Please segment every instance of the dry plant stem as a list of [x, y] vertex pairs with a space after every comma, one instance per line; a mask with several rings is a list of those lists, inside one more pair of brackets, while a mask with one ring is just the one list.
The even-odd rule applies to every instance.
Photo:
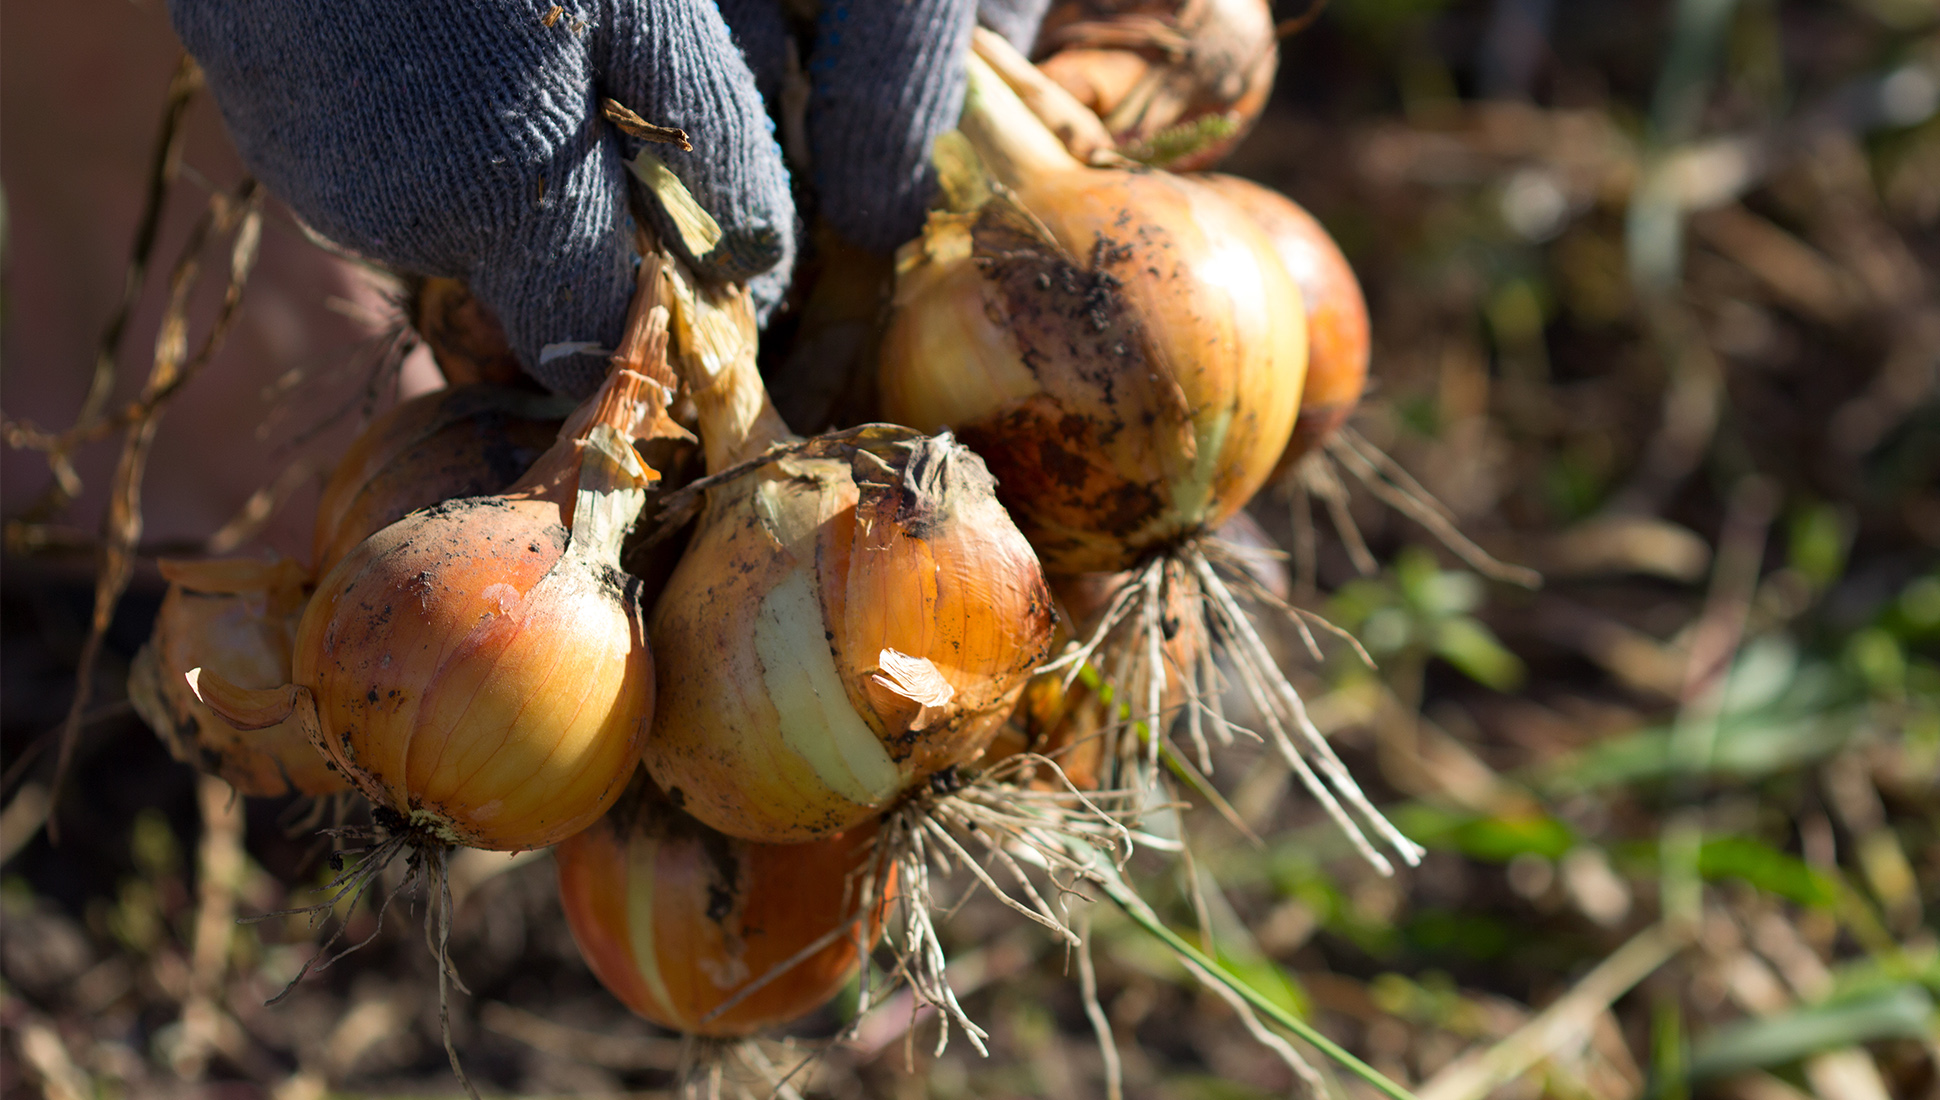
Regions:
[[1090, 952], [1091, 919], [1088, 908], [1081, 911], [1076, 921], [1079, 940], [1075, 950], [1081, 995], [1085, 1011], [1095, 1033], [1103, 1063], [1107, 1100], [1123, 1100], [1123, 1079], [1122, 1068], [1109, 1019], [1099, 1000], [1096, 976]]
[[1423, 1085], [1417, 1093], [1419, 1100], [1479, 1100], [1568, 1043], [1587, 1034], [1598, 1016], [1621, 996], [1671, 958], [1686, 942], [1664, 922], [1644, 929], [1583, 977], [1571, 990], [1492, 1047], [1460, 1057]]
[[216, 1046], [220, 1010], [218, 996], [226, 967], [235, 919], [235, 892], [243, 867], [242, 841], [244, 820], [241, 797], [224, 781], [209, 775], [198, 776], [197, 792], [204, 830], [198, 853], [197, 882], [198, 898], [191, 966], [190, 994], [182, 1013], [183, 1038], [173, 1057], [177, 1073], [186, 1081], [198, 1081], [204, 1072], [209, 1052]]
[[502, 1002], [487, 1002], [481, 1007], [480, 1022], [487, 1029], [553, 1056], [621, 1071], [672, 1070], [678, 1066], [681, 1041], [669, 1039], [608, 1035], [564, 1025]]
[[1455, 517], [1417, 481], [1389, 457], [1345, 425], [1325, 442], [1324, 450], [1366, 486], [1378, 498], [1424, 526], [1464, 562], [1487, 577], [1533, 590], [1541, 586], [1541, 576], [1535, 570], [1499, 561], [1461, 533], [1455, 524]]
[[46, 493], [10, 525], [41, 523], [54, 517], [78, 495], [82, 485], [70, 459], [73, 448], [95, 437], [103, 427], [103, 414], [115, 387], [117, 361], [129, 319], [144, 284], [168, 193], [179, 171], [184, 133], [181, 123], [191, 102], [203, 86], [203, 74], [191, 57], [183, 54], [171, 78], [147, 174], [146, 194], [125, 277], [121, 299], [100, 336], [87, 394], [72, 427], [50, 438], [26, 425], [7, 424], [7, 443], [13, 447], [29, 446], [46, 451], [55, 480]]
[[1662, 919], [1676, 927], [1693, 930], [1701, 918], [1702, 883], [1697, 866], [1703, 831], [1698, 785], [1711, 764], [1725, 684], [1743, 635], [1764, 552], [1765, 535], [1777, 503], [1775, 486], [1757, 474], [1742, 480], [1730, 499], [1707, 599], [1691, 643], [1678, 714], [1668, 747], [1676, 776], [1675, 791], [1679, 807], [1667, 820], [1660, 835]]
[[[54, 814], [80, 731], [82, 717], [92, 697], [94, 672], [106, 633], [133, 572], [134, 554], [142, 533], [141, 493], [146, 461], [166, 402], [213, 358], [222, 345], [236, 317], [245, 284], [257, 256], [261, 226], [260, 194], [254, 180], [245, 180], [234, 195], [212, 195], [209, 208], [192, 233], [172, 275], [151, 371], [135, 410], [112, 481], [90, 627], [77, 664], [75, 694], [62, 729], [61, 745], [51, 790], [48, 823], [50, 840], [59, 840]], [[188, 355], [188, 306], [201, 266], [201, 252], [210, 234], [233, 234], [229, 258], [229, 281], [215, 320], [193, 358]]]

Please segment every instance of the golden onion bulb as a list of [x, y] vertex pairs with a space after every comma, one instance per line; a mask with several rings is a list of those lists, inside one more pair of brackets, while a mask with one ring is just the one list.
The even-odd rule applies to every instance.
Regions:
[[[376, 805], [431, 842], [507, 851], [548, 846], [587, 826], [612, 804], [635, 768], [652, 710], [653, 670], [645, 639], [640, 583], [619, 568], [620, 548], [654, 478], [630, 444], [635, 431], [660, 429], [665, 386], [622, 366], [572, 415], [553, 447], [504, 495], [452, 500], [411, 514], [360, 543], [320, 583], [298, 628], [290, 684], [280, 693], [246, 691], [199, 669], [198, 694], [236, 724], [270, 722], [296, 712], [319, 749]], [[665, 309], [637, 300], [621, 364], [642, 363], [641, 342], [664, 353]]]
[[445, 277], [428, 277], [411, 284], [407, 311], [413, 328], [429, 348], [441, 373], [452, 386], [480, 383], [535, 386], [507, 341], [502, 325], [461, 280]]
[[237, 686], [258, 689], [274, 688], [289, 681], [294, 636], [309, 595], [308, 574], [295, 561], [239, 559], [180, 561], [162, 560], [158, 565], [169, 586], [158, 613], [152, 640], [139, 652], [130, 672], [130, 701], [177, 758], [221, 777], [245, 797], [276, 797], [291, 793], [320, 795], [348, 788], [312, 745], [301, 724], [292, 718], [260, 729], [237, 729], [197, 698], [185, 677], [191, 668], [210, 668]]
[[659, 697], [645, 765], [671, 800], [712, 828], [755, 841], [791, 843], [826, 837], [873, 817], [926, 777], [980, 754], [1048, 647], [1052, 629], [1051, 599], [1031, 548], [998, 503], [984, 463], [954, 440], [881, 425], [786, 445], [764, 458], [770, 445], [790, 440], [755, 374], [753, 312], [737, 301], [715, 305], [691, 293], [692, 315], [730, 322], [710, 338], [707, 324], [676, 325], [676, 335], [692, 330], [677, 361], [697, 408], [711, 475], [736, 470], [710, 487], [697, 531], [654, 611], [650, 629], [657, 658]]
[[1292, 430], [1306, 369], [1306, 334], [1299, 294], [1271, 246], [1245, 213], [1203, 184], [1162, 172], [1083, 168], [974, 55], [962, 131], [1008, 193], [989, 199], [973, 214], [935, 216], [921, 239], [904, 247], [892, 314], [882, 341], [880, 388], [885, 416], [928, 432], [948, 427], [988, 461], [1006, 505], [1051, 573], [1112, 572], [1225, 521], [1266, 481]]
[[[859, 969], [865, 951], [878, 940], [891, 889], [872, 890], [872, 899], [861, 896], [876, 829], [873, 822], [818, 842], [796, 845], [759, 844], [722, 835], [674, 809], [650, 784], [641, 783], [594, 825], [553, 848], [561, 903], [579, 951], [601, 983], [633, 1011], [662, 1027], [712, 1038], [744, 1035], [806, 1015], [833, 997]], [[893, 865], [883, 871], [893, 884]]]
[[1367, 384], [1371, 343], [1368, 309], [1357, 278], [1338, 245], [1312, 215], [1290, 199], [1257, 183], [1231, 176], [1209, 174], [1198, 178], [1246, 211], [1262, 227], [1302, 294], [1308, 319], [1309, 363], [1297, 424], [1277, 470], [1283, 472], [1333, 434], [1356, 409]]

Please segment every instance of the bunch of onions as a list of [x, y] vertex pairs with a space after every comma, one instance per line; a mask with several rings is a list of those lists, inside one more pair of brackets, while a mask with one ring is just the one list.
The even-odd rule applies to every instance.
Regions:
[[645, 766], [675, 805], [722, 833], [766, 843], [797, 843], [826, 838], [877, 816], [926, 780], [977, 757], [1001, 725], [1030, 672], [1046, 657], [1052, 631], [1052, 601], [1032, 549], [999, 504], [983, 462], [947, 435], [930, 438], [884, 424], [804, 441], [789, 435], [755, 373], [755, 317], [745, 290], [699, 288], [676, 274], [670, 279], [676, 364], [698, 415], [707, 468], [705, 508], [688, 550], [655, 608], [650, 630], [658, 662], [658, 703]]
[[606, 384], [579, 408], [532, 470], [502, 494], [453, 500], [407, 515], [359, 544], [323, 577], [297, 632], [291, 684], [272, 692], [246, 692], [205, 668], [198, 682], [200, 696], [237, 726], [299, 718], [319, 750], [417, 845], [517, 850], [548, 846], [588, 826], [617, 798], [637, 762], [652, 708], [652, 665], [645, 638], [639, 585], [619, 568], [620, 545], [656, 475], [641, 463], [630, 442], [635, 435], [664, 429], [664, 384], [636, 371], [664, 357], [666, 312], [653, 298], [658, 276], [644, 271], [627, 341]]
[[872, 823], [808, 844], [774, 845], [749, 842], [713, 831], [677, 810], [643, 776], [598, 823], [553, 848], [561, 903], [582, 956], [602, 983], [634, 1012], [663, 1027], [693, 1035], [718, 1038], [742, 1036], [804, 1016], [829, 1000], [856, 974], [868, 950], [879, 938], [892, 887], [874, 891], [867, 882], [876, 830]]
[[223, 778], [240, 794], [252, 797], [334, 794], [348, 787], [313, 747], [300, 723], [288, 720], [255, 730], [237, 729], [197, 698], [185, 677], [192, 668], [211, 668], [230, 682], [248, 688], [272, 688], [289, 681], [296, 628], [309, 597], [309, 574], [291, 560], [228, 559], [204, 561], [161, 560], [158, 565], [169, 586], [159, 611], [153, 636], [138, 654], [130, 670], [129, 699], [177, 758]]
[[369, 423], [340, 459], [320, 497], [313, 539], [316, 572], [322, 575], [367, 538], [414, 511], [447, 500], [500, 492], [523, 475], [552, 444], [573, 404], [570, 400], [497, 385], [481, 383], [450, 386], [403, 402]]
[[1197, 178], [1245, 210], [1265, 232], [1300, 291], [1307, 311], [1310, 349], [1308, 371], [1294, 434], [1275, 468], [1274, 479], [1291, 488], [1296, 504], [1296, 556], [1306, 588], [1315, 572], [1310, 497], [1317, 496], [1325, 503], [1355, 565], [1364, 573], [1377, 568], [1347, 508], [1347, 492], [1335, 470], [1344, 469], [1391, 506], [1423, 524], [1460, 557], [1489, 577], [1532, 588], [1541, 581], [1533, 571], [1497, 560], [1457, 530], [1454, 518], [1417, 480], [1348, 424], [1367, 387], [1370, 356], [1370, 324], [1366, 301], [1351, 267], [1334, 240], [1313, 216], [1290, 199], [1262, 185], [1232, 176], [1206, 174]]
[[1066, 0], [1051, 7], [1040, 29], [1034, 53], [1041, 71], [1102, 119], [1121, 150], [1136, 159], [1182, 171], [1208, 167], [1224, 157], [1253, 126], [1269, 98], [1278, 66], [1277, 34], [1269, 4], [1261, 0]]
[[1209, 663], [1168, 671], [1168, 608], [1187, 608], [1233, 665], [1282, 756], [1376, 866], [1389, 866], [1359, 832], [1358, 817], [1410, 860], [1420, 852], [1375, 811], [1314, 725], [1237, 599], [1212, 530], [1235, 514], [1267, 480], [1291, 436], [1306, 370], [1306, 336], [1300, 296], [1281, 260], [1250, 218], [1209, 186], [1161, 172], [1088, 168], [1074, 159], [989, 67], [973, 55], [961, 133], [1003, 191], [946, 179], [947, 191], [965, 210], [937, 215], [899, 257], [898, 286], [880, 357], [882, 406], [887, 417], [925, 430], [952, 429], [991, 463], [1004, 502], [1052, 574], [1133, 571], [1069, 660], [1094, 663], [1137, 718], [1108, 730], [1107, 783], [1142, 791], [1155, 783], [1167, 748], [1165, 694], [1171, 674], [1180, 676], [1191, 716], [1219, 686]]

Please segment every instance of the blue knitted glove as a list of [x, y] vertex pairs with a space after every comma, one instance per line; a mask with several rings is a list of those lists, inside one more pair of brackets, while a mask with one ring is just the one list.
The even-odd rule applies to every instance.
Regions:
[[595, 355], [571, 354], [540, 362], [545, 346], [586, 341], [610, 348], [618, 342], [634, 280], [625, 163], [639, 144], [598, 119], [599, 101], [610, 96], [652, 122], [684, 129], [694, 142], [691, 154], [665, 144], [654, 148], [721, 224], [727, 236], [700, 267], [720, 277], [746, 279], [759, 274], [769, 305], [778, 298], [792, 266], [796, 225], [787, 175], [754, 79], [717, 8], [704, 0], [567, 0], [553, 19], [549, 0], [172, 0], [175, 29], [200, 64], [248, 167], [318, 231], [338, 243], [405, 272], [463, 278], [502, 322], [512, 346], [530, 371], [555, 390], [583, 396], [602, 379], [607, 363]]
[[[605, 360], [585, 353], [542, 358], [548, 345], [617, 343], [634, 280], [624, 164], [640, 145], [597, 119], [599, 99], [610, 96], [653, 123], [684, 128], [695, 149], [654, 148], [721, 224], [726, 238], [696, 266], [723, 278], [748, 279], [765, 314], [785, 292], [793, 263], [797, 225], [787, 177], [762, 100], [780, 101], [790, 28], [775, 0], [576, 0], [555, 13], [547, 0], [170, 0], [176, 29], [205, 72], [237, 144], [252, 171], [326, 237], [402, 271], [461, 278], [500, 320], [526, 368], [557, 391], [584, 395], [604, 376]], [[977, 0], [824, 0], [809, 56], [811, 173], [822, 213], [852, 242], [885, 253], [917, 233], [935, 185], [928, 158], [935, 138], [954, 125], [962, 105], [964, 55]], [[1048, 0], [985, 0], [984, 21], [1027, 43]], [[663, 240], [681, 239], [654, 209]]]

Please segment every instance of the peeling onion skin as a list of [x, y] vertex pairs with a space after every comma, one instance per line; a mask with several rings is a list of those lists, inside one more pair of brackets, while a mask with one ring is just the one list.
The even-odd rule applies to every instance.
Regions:
[[[886, 449], [878, 446], [851, 459], [789, 456], [714, 489], [691, 547], [655, 609], [651, 630], [659, 671], [658, 703], [644, 763], [670, 799], [699, 820], [729, 835], [770, 843], [799, 843], [826, 837], [874, 817], [908, 790], [944, 768], [976, 758], [1001, 726], [1031, 671], [1048, 655], [1053, 626], [1051, 600], [1032, 550], [996, 501], [982, 462], [956, 442], [911, 437]], [[926, 708], [887, 662], [906, 658], [945, 685], [935, 706]]]
[[1308, 372], [1294, 435], [1275, 470], [1276, 479], [1333, 434], [1356, 409], [1366, 387], [1371, 349], [1370, 323], [1366, 301], [1352, 268], [1325, 228], [1296, 202], [1264, 186], [1237, 177], [1209, 174], [1197, 178], [1245, 210], [1266, 233], [1302, 294], [1307, 313], [1310, 350]]
[[340, 459], [319, 499], [313, 546], [317, 572], [324, 573], [365, 538], [413, 511], [446, 500], [498, 492], [518, 480], [551, 445], [573, 402], [494, 385], [480, 384], [449, 387], [405, 401], [371, 422]]
[[[1003, 500], [1050, 573], [1115, 572], [1226, 520], [1266, 482], [1293, 429], [1306, 367], [1306, 334], [1299, 294], [1271, 246], [1247, 216], [1209, 187], [1163, 172], [1081, 167], [995, 77], [974, 77], [963, 129], [996, 176], [1054, 239], [1049, 242], [1001, 196], [973, 215], [937, 216], [899, 258], [899, 280], [881, 351], [880, 390], [885, 416], [927, 432], [949, 428], [988, 461]], [[978, 103], [996, 104], [980, 117]]]
[[568, 541], [559, 506], [547, 500], [482, 497], [451, 501], [412, 514], [365, 540], [323, 579], [298, 632], [293, 679], [316, 696], [322, 750], [366, 796], [451, 843], [498, 851], [546, 847], [589, 825], [618, 797], [639, 755], [652, 705], [653, 669], [642, 631], [637, 583], [615, 569], [559, 567]]
[[294, 635], [308, 597], [308, 574], [296, 562], [230, 559], [207, 561], [162, 561], [157, 564], [170, 585], [160, 608], [151, 642], [143, 648], [130, 672], [130, 700], [177, 758], [222, 778], [243, 796], [325, 795], [348, 789], [347, 781], [330, 769], [295, 719], [257, 730], [236, 729], [196, 697], [185, 676], [191, 668], [208, 668], [240, 687], [267, 690], [289, 680]]
[[799, 845], [758, 844], [724, 836], [678, 813], [645, 784], [646, 798], [630, 793], [596, 824], [554, 847], [560, 899], [579, 951], [597, 978], [632, 1011], [663, 1027], [689, 1034], [724, 1038], [742, 1036], [804, 1016], [835, 996], [860, 968], [860, 945], [877, 942], [891, 891], [885, 891], [869, 918], [779, 974], [712, 1020], [706, 1018], [736, 993], [855, 917], [861, 907], [859, 875], [869, 860], [875, 828], [871, 823], [819, 842]]

